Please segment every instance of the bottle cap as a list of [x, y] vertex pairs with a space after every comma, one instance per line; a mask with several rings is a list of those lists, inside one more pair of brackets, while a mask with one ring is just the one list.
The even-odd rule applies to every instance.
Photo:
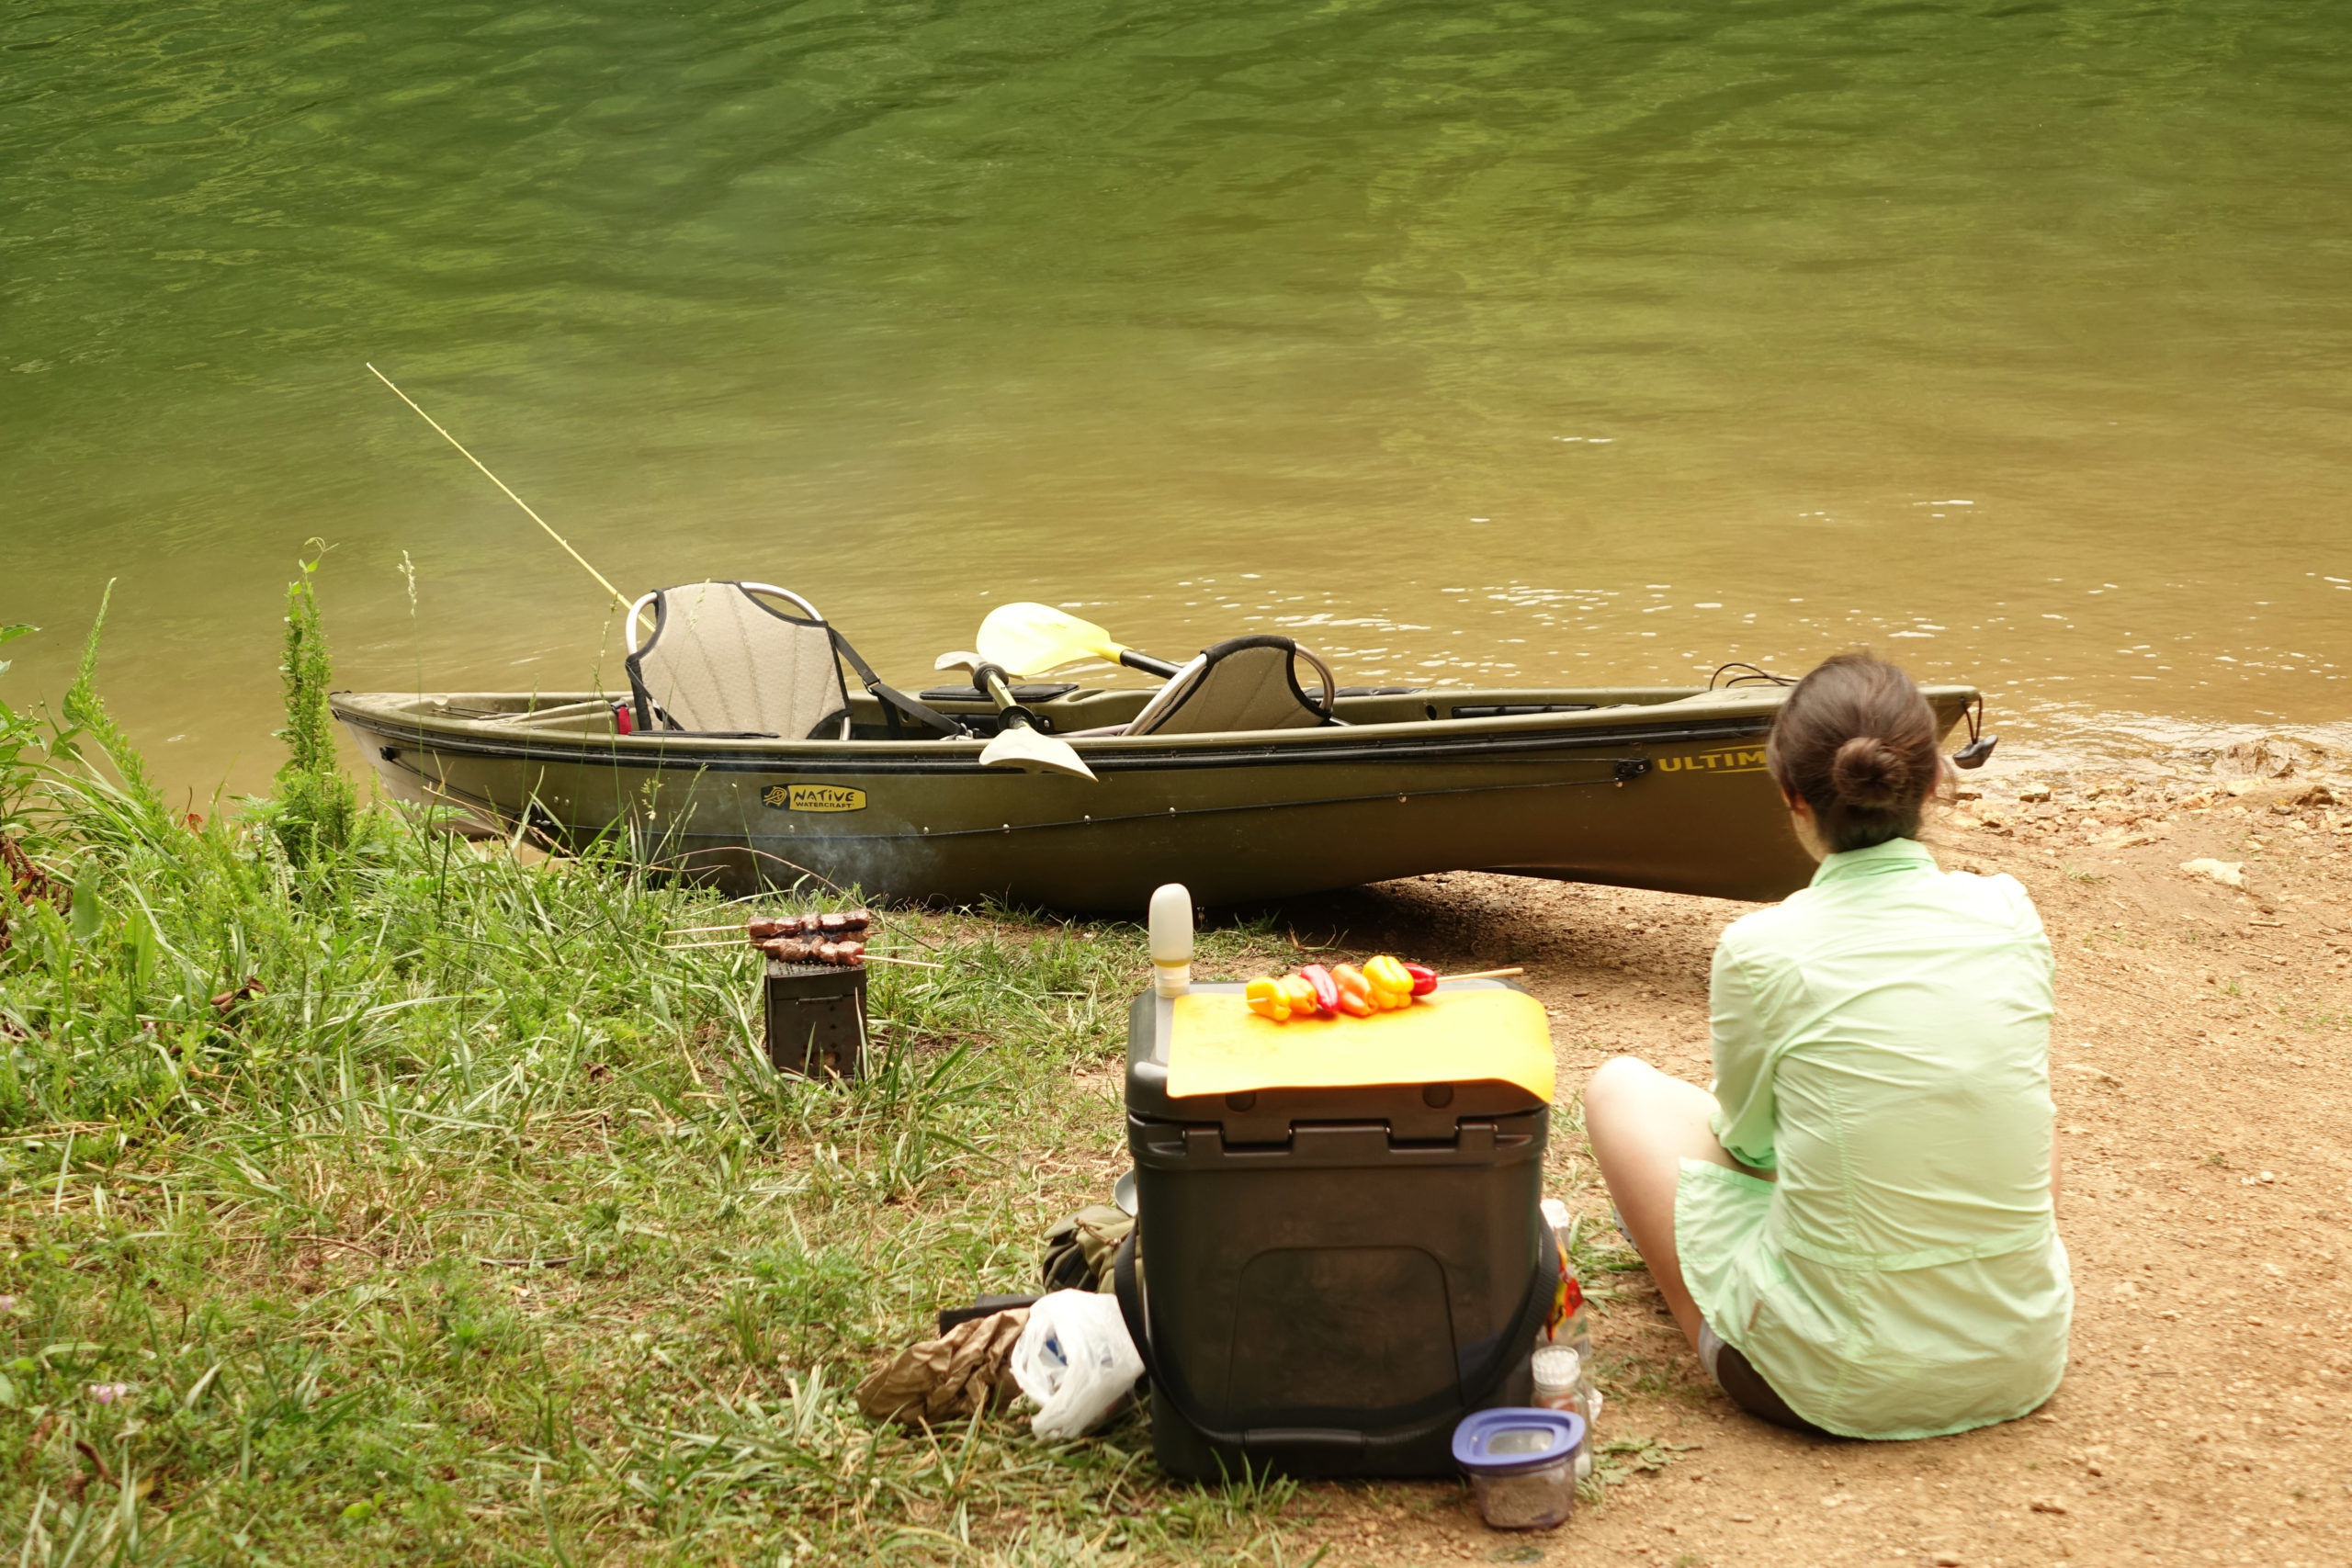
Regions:
[[1538, 1389], [1563, 1390], [1573, 1388], [1581, 1377], [1580, 1359], [1574, 1348], [1555, 1345], [1537, 1348], [1531, 1359], [1531, 1371]]

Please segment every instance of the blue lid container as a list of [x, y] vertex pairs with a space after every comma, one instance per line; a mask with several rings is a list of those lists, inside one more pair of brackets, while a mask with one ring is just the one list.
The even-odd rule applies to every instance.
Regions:
[[1464, 1418], [1454, 1429], [1452, 1447], [1454, 1459], [1464, 1471], [1475, 1476], [1501, 1477], [1522, 1474], [1545, 1468], [1571, 1457], [1584, 1438], [1585, 1419], [1575, 1413], [1536, 1408], [1504, 1407], [1478, 1411]]

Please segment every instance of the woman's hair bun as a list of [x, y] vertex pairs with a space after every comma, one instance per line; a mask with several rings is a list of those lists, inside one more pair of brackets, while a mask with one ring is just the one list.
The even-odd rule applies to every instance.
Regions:
[[1809, 673], [1786, 695], [1766, 743], [1766, 765], [1784, 795], [1809, 807], [1824, 843], [1834, 852], [1845, 852], [1917, 834], [1922, 806], [1943, 774], [1939, 741], [1943, 726], [1917, 685], [1900, 669], [1860, 652], [1833, 656]]
[[1837, 797], [1845, 804], [1865, 809], [1884, 809], [1909, 799], [1917, 792], [1912, 763], [1884, 738], [1866, 735], [1849, 738], [1839, 746], [1831, 762], [1829, 782]]

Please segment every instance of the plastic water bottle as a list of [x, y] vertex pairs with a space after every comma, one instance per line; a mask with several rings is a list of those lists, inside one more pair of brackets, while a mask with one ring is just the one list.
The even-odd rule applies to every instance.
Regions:
[[1575, 1350], [1589, 1375], [1591, 1358], [1589, 1309], [1584, 1297], [1570, 1250], [1572, 1219], [1565, 1204], [1557, 1199], [1544, 1199], [1540, 1206], [1543, 1216], [1553, 1234], [1562, 1276], [1554, 1313], [1541, 1339], [1551, 1345], [1564, 1345]]
[[1572, 1412], [1583, 1418], [1583, 1436], [1577, 1453], [1577, 1474], [1579, 1481], [1589, 1475], [1592, 1466], [1591, 1438], [1600, 1411], [1601, 1398], [1591, 1379], [1590, 1314], [1571, 1255], [1572, 1220], [1564, 1201], [1545, 1198], [1541, 1204], [1543, 1218], [1553, 1233], [1561, 1274], [1553, 1314], [1541, 1335], [1530, 1366], [1536, 1384], [1534, 1398], [1538, 1406]]

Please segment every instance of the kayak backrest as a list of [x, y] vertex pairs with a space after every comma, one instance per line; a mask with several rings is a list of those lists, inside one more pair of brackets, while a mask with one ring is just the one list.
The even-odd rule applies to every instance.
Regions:
[[[848, 738], [850, 727], [847, 696], [831, 631], [809, 604], [783, 590], [733, 581], [707, 581], [660, 590], [647, 596], [655, 624], [645, 643], [633, 647], [626, 660], [640, 728], [797, 739]], [[806, 618], [776, 609], [763, 595], [786, 599], [808, 614]], [[632, 610], [628, 635], [633, 644], [638, 614]]]
[[[1335, 722], [1329, 715], [1336, 690], [1330, 671], [1319, 658], [1285, 637], [1256, 636], [1226, 640], [1208, 648], [1179, 670], [1124, 730], [1130, 737], [1150, 734], [1193, 734], [1315, 727]], [[1296, 661], [1303, 657], [1321, 678], [1321, 706], [1308, 698], [1296, 680]]]

